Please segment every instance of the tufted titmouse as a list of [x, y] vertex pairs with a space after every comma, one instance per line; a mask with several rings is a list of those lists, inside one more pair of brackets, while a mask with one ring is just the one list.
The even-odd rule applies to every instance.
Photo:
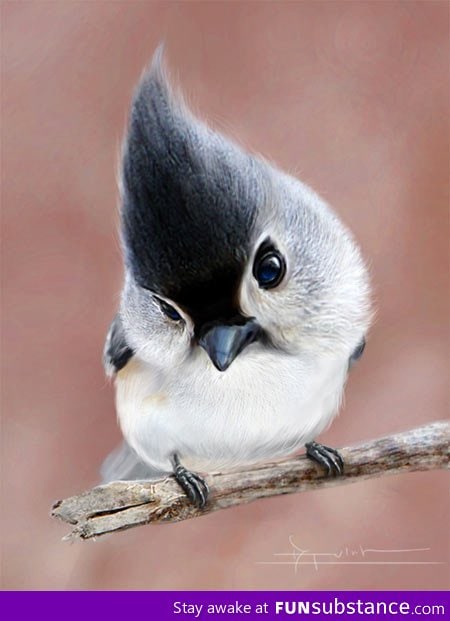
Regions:
[[308, 456], [323, 465], [329, 474], [342, 474], [344, 464], [338, 452], [314, 441], [337, 413], [350, 364], [362, 354], [371, 313], [368, 274], [355, 241], [330, 208], [310, 188], [256, 156], [251, 155], [195, 118], [168, 82], [160, 49], [135, 90], [123, 151], [121, 177], [121, 234], [125, 265], [125, 279], [119, 310], [109, 330], [104, 353], [105, 369], [115, 380], [118, 418], [126, 443], [106, 461], [102, 471], [106, 480], [157, 477], [172, 472], [191, 500], [202, 507], [207, 500], [208, 487], [198, 472], [219, 471], [287, 455], [305, 445]]

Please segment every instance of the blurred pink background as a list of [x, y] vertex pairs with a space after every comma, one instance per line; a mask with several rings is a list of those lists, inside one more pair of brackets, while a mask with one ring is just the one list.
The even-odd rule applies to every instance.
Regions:
[[[289, 536], [300, 547], [317, 553], [364, 548], [393, 549], [427, 548], [426, 552], [397, 554], [396, 560], [448, 561], [448, 480], [443, 472], [403, 475], [322, 491], [267, 500], [180, 524], [140, 528], [91, 542], [69, 545], [60, 541], [68, 528], [48, 517], [52, 501], [77, 493], [95, 483], [102, 458], [119, 441], [111, 386], [105, 381], [100, 360], [105, 334], [116, 307], [123, 274], [117, 236], [116, 161], [132, 88], [159, 41], [166, 40], [169, 65], [195, 109], [215, 125], [299, 176], [327, 198], [354, 232], [371, 267], [378, 315], [364, 356], [350, 376], [343, 411], [322, 440], [339, 447], [446, 417], [448, 412], [448, 14], [447, 2], [81, 2], [34, 2], [2, 2], [3, 146], [2, 193], [3, 229], [3, 527], [3, 589], [442, 589], [448, 587], [448, 565], [327, 565], [317, 568], [259, 563], [279, 559], [274, 553], [291, 551]], [[393, 560], [387, 552], [376, 560]]]

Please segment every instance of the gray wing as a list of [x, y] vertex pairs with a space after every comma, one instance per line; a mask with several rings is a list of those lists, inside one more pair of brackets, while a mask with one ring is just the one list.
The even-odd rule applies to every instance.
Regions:
[[117, 314], [112, 322], [108, 332], [104, 348], [103, 357], [103, 362], [105, 370], [108, 376], [112, 376], [124, 367], [133, 356], [134, 352], [127, 344], [121, 320], [119, 314]]
[[361, 357], [365, 349], [366, 343], [366, 341], [364, 337], [361, 342], [356, 348], [353, 352], [349, 359], [348, 364], [348, 370], [350, 370], [354, 365]]
[[[103, 483], [120, 480], [145, 480], [158, 478], [158, 473], [146, 465], [124, 440], [123, 443], [110, 453], [102, 464], [100, 471]], [[127, 344], [120, 316], [117, 314], [111, 325], [106, 339], [103, 356], [103, 361], [106, 373], [110, 376], [114, 375], [124, 367], [134, 355], [134, 351]]]

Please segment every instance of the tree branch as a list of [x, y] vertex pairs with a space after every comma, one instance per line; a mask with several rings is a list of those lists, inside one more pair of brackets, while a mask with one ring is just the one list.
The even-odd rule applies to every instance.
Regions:
[[326, 478], [320, 467], [304, 456], [294, 457], [279, 462], [260, 465], [242, 471], [213, 474], [206, 478], [211, 491], [207, 505], [202, 511], [192, 506], [173, 477], [151, 482], [121, 481], [99, 486], [78, 495], [55, 503], [50, 514], [74, 526], [71, 532], [65, 539], [87, 539], [141, 525], [152, 523], [176, 522], [265, 497], [336, 486], [391, 474], [449, 468], [450, 422], [440, 421], [405, 432], [339, 450], [345, 462], [344, 476], [336, 478]]

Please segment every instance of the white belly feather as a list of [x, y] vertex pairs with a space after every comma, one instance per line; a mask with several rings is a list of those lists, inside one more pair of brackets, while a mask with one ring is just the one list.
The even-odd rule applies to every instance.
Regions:
[[116, 377], [116, 401], [119, 420], [124, 435], [130, 445], [147, 464], [163, 472], [172, 471], [171, 456], [176, 452], [185, 466], [193, 470], [208, 472], [230, 469], [241, 465], [273, 459], [291, 453], [323, 431], [337, 412], [347, 372], [347, 363], [340, 360], [330, 359], [317, 368], [306, 360], [276, 352], [270, 353], [252, 347], [236, 359], [227, 371], [221, 373], [215, 369], [202, 350], [178, 367], [164, 373], [135, 357]]

